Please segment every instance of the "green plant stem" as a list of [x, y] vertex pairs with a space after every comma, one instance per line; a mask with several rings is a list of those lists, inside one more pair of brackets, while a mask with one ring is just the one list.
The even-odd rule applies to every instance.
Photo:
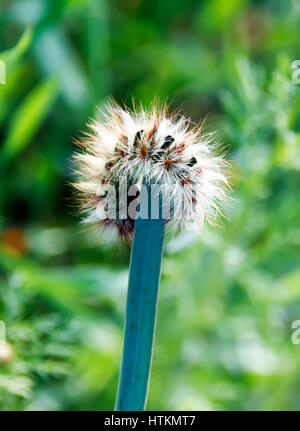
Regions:
[[[128, 290], [123, 353], [115, 411], [139, 411], [144, 410], [147, 396], [152, 356], [156, 317], [158, 292], [160, 277], [165, 227], [165, 219], [146, 219], [138, 218], [136, 221], [132, 248], [131, 252], [129, 282]], [[147, 193], [142, 190], [140, 198], [140, 209], [145, 204], [150, 202], [150, 186], [147, 186]]]

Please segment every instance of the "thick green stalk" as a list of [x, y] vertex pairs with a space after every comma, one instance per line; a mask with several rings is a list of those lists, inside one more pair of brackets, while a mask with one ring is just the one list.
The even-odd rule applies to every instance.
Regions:
[[[147, 396], [151, 364], [156, 317], [158, 293], [165, 228], [165, 219], [146, 219], [138, 218], [136, 221], [132, 248], [131, 253], [130, 268], [125, 325], [125, 331], [122, 362], [115, 411], [139, 411], [144, 410]], [[150, 202], [150, 186], [141, 191], [140, 207]]]

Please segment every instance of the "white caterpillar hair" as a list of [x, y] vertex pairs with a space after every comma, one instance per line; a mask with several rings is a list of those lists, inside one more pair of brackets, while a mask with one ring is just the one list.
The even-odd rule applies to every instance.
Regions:
[[[102, 114], [102, 121], [95, 120], [89, 125], [90, 130], [79, 144], [83, 151], [74, 155], [79, 181], [73, 184], [79, 193], [85, 223], [100, 229], [103, 237], [109, 231], [109, 237], [121, 238], [130, 240], [133, 234], [135, 218], [132, 214], [125, 217], [119, 217], [120, 210], [128, 207], [137, 196], [142, 179], [152, 183], [163, 185], [163, 196], [164, 206], [171, 206], [167, 226], [176, 230], [188, 222], [199, 230], [205, 222], [212, 223], [221, 213], [221, 203], [227, 198], [228, 184], [224, 168], [228, 163], [219, 152], [212, 133], [202, 133], [202, 125], [198, 127], [179, 113], [169, 114], [166, 103], [160, 108], [155, 101], [148, 111], [142, 108], [131, 110], [122, 108], [111, 101]], [[112, 186], [118, 189], [125, 180], [127, 189], [134, 187], [136, 191], [135, 196], [128, 196], [125, 204], [119, 194], [108, 198], [107, 187]], [[108, 205], [113, 198], [115, 201], [116, 213], [113, 218]]]

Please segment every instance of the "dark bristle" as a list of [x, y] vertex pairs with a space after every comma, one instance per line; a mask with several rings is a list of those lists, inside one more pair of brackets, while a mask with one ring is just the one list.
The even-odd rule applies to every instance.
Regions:
[[136, 221], [129, 218], [124, 220], [123, 220], [117, 224], [118, 232], [120, 236], [121, 239], [129, 241], [132, 238], [134, 229], [135, 222]]
[[156, 141], [155, 137], [156, 133], [153, 133], [152, 137], [151, 138], [150, 145], [153, 151], [155, 149], [156, 145]]
[[183, 152], [184, 148], [185, 150], [185, 144], [184, 143], [180, 145], [175, 151], [176, 153], [180, 153]]
[[171, 159], [167, 159], [164, 163], [165, 168], [167, 169], [176, 161], [172, 159]]
[[124, 157], [126, 155], [125, 151], [121, 149], [116, 147], [115, 150], [115, 151], [120, 157]]
[[166, 149], [170, 147], [170, 146], [175, 140], [172, 136], [168, 135], [167, 137], [166, 135], [163, 145], [161, 147], [162, 149]]
[[111, 168], [114, 164], [115, 163], [111, 160], [109, 160], [105, 163], [105, 167], [107, 170], [111, 169]]
[[196, 158], [194, 157], [192, 157], [187, 164], [187, 166], [191, 167], [195, 165], [197, 162]]
[[133, 142], [134, 147], [137, 147], [140, 143], [142, 139], [142, 136], [144, 132], [144, 130], [141, 130], [137, 132], [134, 139], [134, 144]]
[[141, 155], [143, 159], [145, 158], [147, 154], [147, 150], [145, 145], [141, 148], [140, 152], [141, 150]]
[[152, 159], [156, 161], [162, 160], [161, 159], [164, 154], [164, 151], [157, 151], [156, 153], [152, 155]]
[[128, 142], [128, 137], [126, 135], [122, 135], [120, 139], [123, 144], [127, 144]]
[[149, 140], [152, 138], [157, 131], [157, 126], [158, 128], [157, 124], [154, 124], [153, 128], [151, 128], [153, 129], [149, 131], [147, 138]]

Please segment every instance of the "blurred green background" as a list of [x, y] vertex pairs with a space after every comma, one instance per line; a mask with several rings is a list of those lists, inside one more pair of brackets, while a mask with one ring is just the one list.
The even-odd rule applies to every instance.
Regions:
[[131, 104], [131, 97], [147, 105], [156, 94], [162, 100], [167, 98], [198, 122], [208, 113], [207, 130], [217, 130], [219, 140], [230, 146], [229, 157], [234, 164], [231, 182], [235, 191], [222, 226], [207, 230], [198, 242], [189, 232], [171, 240], [166, 247], [159, 301], [159, 311], [148, 410], [292, 410], [300, 410], [300, 345], [292, 343], [292, 321], [300, 319], [300, 280], [299, 257], [300, 233], [300, 98], [299, 87], [292, 79], [292, 63], [300, 57], [299, 44], [300, 1], [186, 0], [106, 0], [2, 0], [0, 8], [0, 59], [6, 67], [6, 84], [0, 85], [1, 186], [0, 319], [5, 322], [7, 344], [0, 343], [0, 409], [5, 410], [113, 410], [120, 361], [130, 248], [99, 245], [93, 235], [82, 232], [78, 216], [74, 215], [68, 181], [72, 181], [70, 156], [75, 149], [72, 139], [80, 137], [86, 122], [111, 94], [119, 103]]

